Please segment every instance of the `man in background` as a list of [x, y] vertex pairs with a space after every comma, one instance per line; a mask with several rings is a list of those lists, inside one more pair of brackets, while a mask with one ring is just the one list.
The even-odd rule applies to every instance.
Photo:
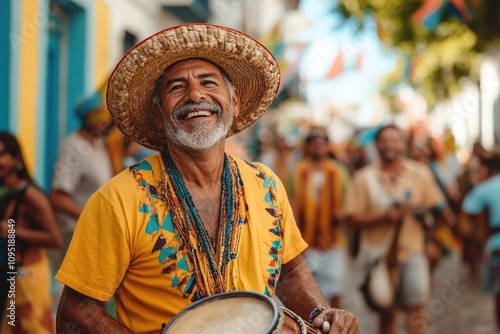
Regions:
[[340, 308], [340, 293], [342, 289], [342, 282], [345, 271], [345, 249], [346, 241], [341, 224], [341, 216], [340, 212], [343, 201], [343, 174], [329, 155], [329, 140], [325, 128], [313, 127], [305, 140], [305, 156], [296, 167], [294, 179], [294, 211], [298, 225], [304, 238], [310, 247], [304, 253], [306, 263], [317, 280], [323, 293], [333, 307]]
[[112, 178], [113, 174], [110, 159], [106, 147], [106, 136], [112, 128], [113, 122], [109, 113], [106, 108], [102, 94], [97, 91], [79, 101], [75, 111], [81, 123], [81, 127], [67, 138], [61, 147], [58, 158], [55, 164], [50, 200], [56, 212], [63, 236], [63, 246], [58, 254], [53, 254], [52, 265], [54, 271], [58, 270], [72, 238], [76, 223], [83, 207], [91, 195], [105, 182]]
[[492, 292], [495, 296], [495, 304], [497, 325], [500, 330], [500, 201], [499, 197], [500, 191], [500, 155], [495, 155], [485, 160], [488, 170], [489, 178], [475, 186], [469, 194], [465, 198], [462, 204], [462, 209], [476, 221], [478, 216], [487, 210], [489, 214], [489, 237], [487, 243], [487, 252], [489, 260], [490, 278], [490, 285]]
[[[423, 164], [404, 158], [405, 144], [403, 134], [399, 128], [393, 125], [387, 125], [378, 130], [375, 139], [379, 160], [364, 167], [356, 173], [347, 195], [345, 209], [346, 223], [362, 228], [360, 256], [367, 267], [378, 257], [387, 256], [392, 241], [397, 238], [395, 250], [396, 266], [393, 270], [396, 274], [392, 282], [396, 290], [396, 300], [393, 308], [380, 313], [380, 334], [396, 334], [396, 309], [404, 309], [408, 317], [408, 334], [425, 334], [427, 325], [424, 308], [430, 294], [430, 277], [428, 261], [424, 252], [426, 234], [423, 225], [414, 217], [414, 209], [421, 208], [429, 209], [442, 205], [444, 198], [429, 168]], [[397, 224], [400, 226], [399, 233], [395, 233]]]

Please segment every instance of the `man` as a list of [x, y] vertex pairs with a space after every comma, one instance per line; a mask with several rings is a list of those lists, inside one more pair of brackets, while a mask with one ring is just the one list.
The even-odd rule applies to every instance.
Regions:
[[[281, 183], [268, 168], [232, 157], [224, 153], [224, 138], [247, 128], [261, 116], [275, 97], [279, 82], [279, 71], [276, 61], [264, 47], [250, 37], [232, 29], [204, 24], [189, 24], [164, 30], [142, 42], [123, 57], [110, 78], [107, 97], [108, 105], [118, 127], [129, 137], [142, 145], [161, 152], [132, 166], [102, 187], [89, 201], [78, 223], [74, 238], [57, 278], [66, 285], [58, 310], [57, 325], [59, 332], [120, 333], [159, 333], [163, 324], [195, 300], [225, 291], [250, 290], [278, 297], [290, 309], [307, 320], [311, 314], [316, 327], [322, 327], [325, 321], [332, 325], [329, 333], [359, 333], [357, 320], [347, 312], [330, 308], [299, 255], [307, 246], [300, 236]], [[102, 303], [114, 295], [116, 300], [117, 321], [106, 315]]]
[[[429, 293], [430, 285], [429, 269], [424, 251], [424, 228], [415, 218], [411, 208], [432, 208], [442, 204], [444, 199], [428, 167], [418, 162], [411, 162], [403, 157], [405, 143], [400, 129], [393, 125], [387, 125], [378, 130], [375, 141], [380, 159], [356, 172], [352, 185], [347, 194], [345, 212], [347, 224], [352, 224], [362, 229], [362, 237], [360, 255], [363, 260], [368, 263], [376, 256], [383, 255], [388, 251], [397, 224], [401, 224], [396, 250], [398, 269], [397, 294], [398, 306], [404, 309], [408, 316], [408, 334], [425, 333], [427, 322], [425, 318], [424, 309]], [[385, 334], [396, 333], [396, 323], [395, 310], [380, 313], [380, 333]]]
[[340, 293], [342, 289], [342, 282], [345, 271], [345, 248], [346, 242], [343, 230], [340, 225], [341, 220], [340, 213], [344, 196], [343, 192], [344, 178], [335, 161], [329, 157], [329, 140], [325, 128], [313, 127], [305, 140], [305, 156], [296, 167], [294, 181], [296, 191], [294, 195], [294, 212], [303, 237], [310, 247], [305, 253], [306, 263], [317, 280], [323, 293], [333, 307], [340, 308]]
[[488, 211], [489, 229], [489, 236], [487, 244], [490, 272], [490, 283], [491, 289], [495, 297], [496, 319], [498, 328], [500, 329], [500, 204], [499, 196], [500, 192], [500, 156], [496, 155], [485, 159], [488, 168], [489, 178], [475, 186], [469, 194], [465, 198], [462, 205], [463, 210], [473, 218], [476, 222], [479, 215]]
[[113, 123], [110, 115], [106, 108], [102, 94], [97, 91], [79, 100], [75, 112], [81, 122], [81, 128], [70, 135], [62, 145], [58, 158], [55, 164], [50, 200], [56, 211], [63, 235], [63, 246], [58, 256], [54, 256], [53, 263], [53, 269], [58, 270], [71, 241], [77, 220], [85, 203], [96, 190], [113, 176], [112, 168], [106, 146], [105, 137], [112, 127]]

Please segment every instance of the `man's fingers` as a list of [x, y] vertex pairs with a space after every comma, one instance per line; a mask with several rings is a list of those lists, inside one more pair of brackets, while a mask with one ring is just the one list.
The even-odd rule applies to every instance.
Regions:
[[353, 315], [349, 313], [348, 314], [348, 318], [347, 316], [346, 321], [344, 327], [344, 331], [342, 332], [343, 334], [345, 330], [345, 334], [359, 334], [359, 323], [356, 317]]
[[328, 321], [327, 317], [323, 314], [319, 314], [314, 320], [312, 324], [315, 328], [321, 328], [324, 321]]
[[337, 309], [332, 309], [327, 312], [321, 314], [317, 316], [314, 320], [312, 324], [315, 328], [321, 329], [323, 333], [334, 334], [360, 334], [358, 321], [354, 315], [346, 311]]
[[339, 327], [339, 331], [335, 334], [339, 333], [340, 334], [359, 334], [359, 325], [357, 320], [355, 316], [347, 311], [343, 311], [342, 316], [339, 322], [338, 321]]

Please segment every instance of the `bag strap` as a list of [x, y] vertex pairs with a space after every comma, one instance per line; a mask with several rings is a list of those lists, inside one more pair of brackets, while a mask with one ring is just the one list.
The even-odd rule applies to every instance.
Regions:
[[397, 267], [398, 263], [397, 258], [397, 253], [398, 241], [404, 217], [404, 215], [396, 224], [394, 233], [391, 244], [389, 250], [386, 255], [387, 263], [388, 267], [392, 269], [396, 267]]

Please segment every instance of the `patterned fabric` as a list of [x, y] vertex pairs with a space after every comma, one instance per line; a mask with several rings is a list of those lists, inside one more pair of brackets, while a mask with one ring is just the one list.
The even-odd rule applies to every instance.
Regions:
[[283, 229], [281, 225], [282, 218], [279, 208], [275, 205], [277, 184], [276, 179], [266, 174], [258, 165], [247, 162], [250, 167], [254, 170], [261, 183], [263, 189], [266, 189], [263, 200], [269, 206], [265, 209], [272, 218], [273, 216], [272, 227], [267, 231], [270, 232], [278, 238], [272, 242], [269, 252], [270, 260], [267, 270], [266, 270], [269, 275], [265, 289], [264, 294], [270, 297], [274, 297], [275, 290], [279, 276], [282, 262], [281, 254], [283, 247], [282, 242], [284, 235]]
[[[321, 250], [327, 250], [334, 246], [344, 246], [346, 241], [343, 230], [340, 226], [336, 225], [334, 219], [334, 215], [339, 212], [342, 206], [343, 188], [342, 175], [340, 171], [332, 160], [325, 161], [321, 170], [317, 171], [313, 168], [310, 159], [304, 159], [297, 165], [295, 173], [295, 212], [299, 226], [303, 234], [305, 241], [312, 247]], [[315, 172], [319, 172], [323, 179], [319, 183], [314, 180]]]
[[[167, 194], [166, 198], [171, 211], [174, 215], [173, 222], [187, 248], [196, 269], [195, 274], [199, 294], [201, 298], [218, 293], [229, 291], [236, 286], [231, 280], [232, 266], [236, 257], [241, 235], [242, 226], [245, 222], [244, 212], [241, 208], [242, 184], [239, 170], [233, 159], [225, 155], [222, 176], [222, 184], [220, 204], [220, 215], [218, 225], [217, 245], [215, 249], [199, 215], [189, 192], [179, 172], [171, 160], [168, 150], [164, 149], [161, 155], [166, 168], [165, 179], [167, 180], [166, 187]], [[161, 234], [158, 240], [162, 243]]]
[[[72, 243], [62, 266], [56, 277], [60, 281], [83, 294], [104, 301], [115, 295], [118, 320], [136, 333], [161, 333], [161, 324], [170, 320], [177, 312], [202, 296], [196, 277], [197, 270], [208, 270], [195, 267], [195, 258], [182, 235], [180, 218], [180, 211], [170, 207], [176, 201], [168, 196], [172, 175], [164, 164], [160, 155], [148, 158], [124, 171], [101, 188], [88, 202], [78, 223]], [[240, 221], [241, 233], [239, 245], [231, 254], [225, 273], [225, 290], [254, 291], [273, 297], [281, 270], [281, 265], [293, 259], [307, 247], [297, 228], [282, 184], [267, 167], [228, 156], [228, 162], [239, 170], [242, 183], [238, 210], [233, 210], [245, 221]]]
[[[8, 322], [12, 320], [6, 316], [10, 313], [6, 310], [2, 319], [3, 323], [0, 332], [6, 334], [50, 334], [55, 333], [52, 310], [52, 300], [49, 294], [51, 282], [51, 277], [48, 258], [45, 249], [39, 249], [40, 260], [36, 262], [17, 268], [15, 299], [15, 326], [11, 326]], [[9, 307], [10, 301], [8, 298], [7, 302]]]

